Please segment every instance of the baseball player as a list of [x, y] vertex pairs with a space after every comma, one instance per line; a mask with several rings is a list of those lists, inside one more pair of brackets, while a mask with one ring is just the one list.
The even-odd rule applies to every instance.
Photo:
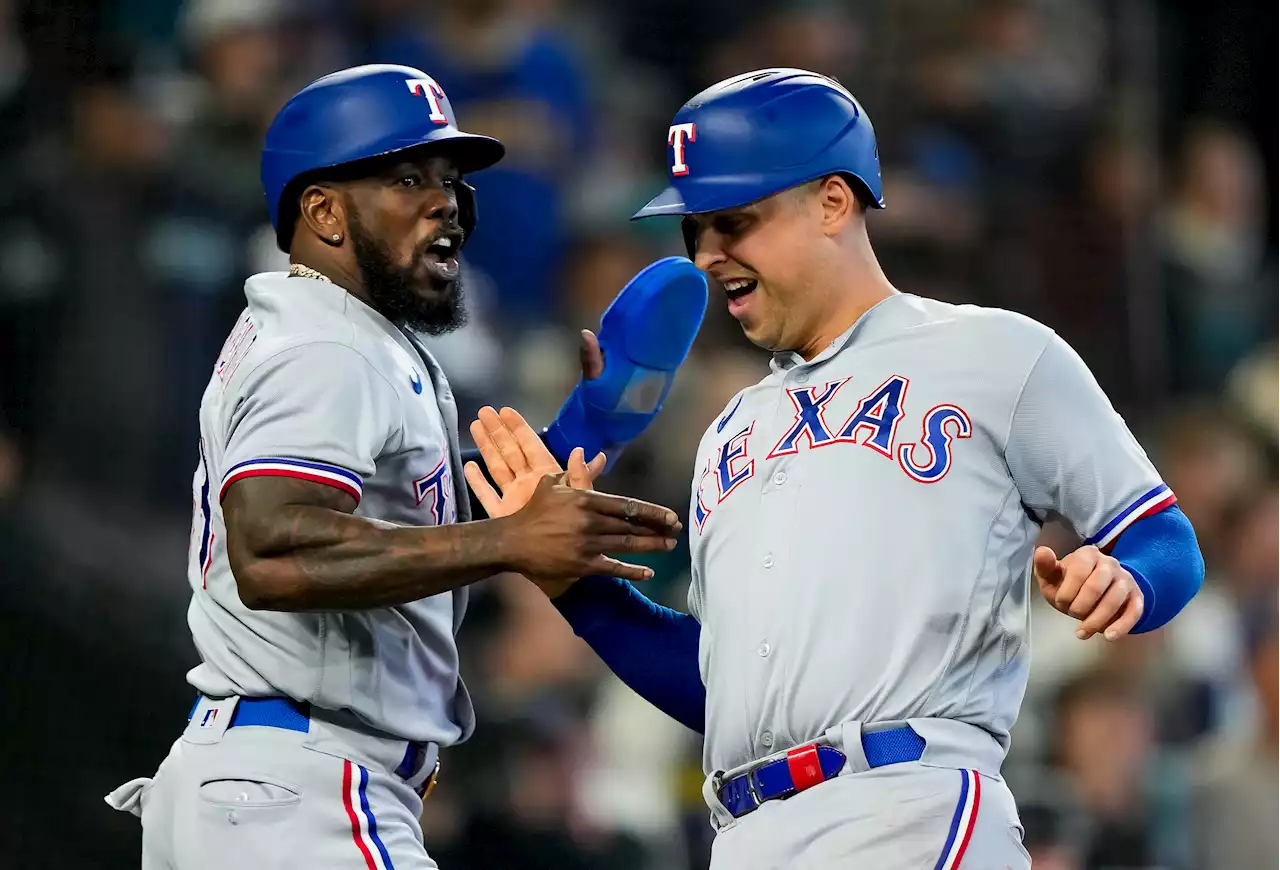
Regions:
[[[667, 140], [671, 185], [636, 215], [681, 215], [690, 256], [722, 285], [730, 312], [752, 342], [773, 352], [769, 375], [733, 398], [706, 430], [695, 461], [689, 520], [692, 572], [688, 615], [654, 605], [622, 579], [597, 576], [545, 588], [573, 627], [629, 685], [683, 723], [704, 733], [705, 796], [717, 831], [711, 860], [715, 870], [874, 868], [880, 870], [1028, 868], [1015, 801], [999, 775], [1028, 678], [1029, 573], [1053, 607], [1079, 620], [1080, 639], [1154, 630], [1170, 620], [1201, 586], [1203, 564], [1192, 528], [1159, 475], [1078, 356], [1048, 328], [1012, 312], [937, 302], [895, 290], [878, 265], [867, 235], [865, 210], [884, 207], [875, 138], [867, 115], [848, 90], [827, 77], [796, 69], [767, 69], [723, 80], [690, 100], [674, 118]], [[559, 468], [517, 413], [506, 409], [472, 426], [498, 485]], [[1062, 559], [1033, 543], [1051, 512], [1069, 520], [1085, 544]], [[498, 497], [477, 485], [483, 503]]]
[[[458, 253], [475, 225], [475, 201], [462, 176], [494, 164], [504, 153], [498, 141], [460, 131], [443, 89], [419, 69], [378, 65], [337, 72], [307, 86], [280, 111], [267, 135], [262, 176], [280, 247], [291, 255], [290, 271], [252, 276], [246, 283], [247, 307], [221, 351], [201, 404], [189, 581], [193, 592], [187, 620], [202, 661], [188, 676], [199, 695], [187, 727], [153, 778], [134, 779], [107, 797], [109, 804], [142, 817], [144, 870], [328, 868], [433, 869], [418, 824], [422, 796], [435, 781], [439, 750], [469, 736], [474, 724], [472, 705], [460, 679], [455, 635], [466, 606], [466, 584], [508, 569], [549, 577], [608, 571], [639, 580], [652, 572], [601, 555], [670, 550], [679, 526], [674, 512], [650, 504], [583, 490], [606, 457], [587, 469], [580, 447], [573, 455], [580, 489], [543, 480], [520, 510], [473, 523], [461, 477], [456, 410], [447, 382], [419, 337], [452, 329], [460, 320]], [[602, 408], [582, 399], [556, 437], [566, 444], [591, 427]], [[644, 413], [613, 409], [605, 424], [633, 436]], [[616, 302], [628, 325], [658, 293]], [[603, 380], [613, 382], [628, 359], [605, 348]], [[658, 370], [671, 358], [648, 358]]]

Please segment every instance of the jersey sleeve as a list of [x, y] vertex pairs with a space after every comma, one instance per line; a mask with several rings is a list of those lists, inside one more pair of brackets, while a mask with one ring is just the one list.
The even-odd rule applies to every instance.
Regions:
[[399, 429], [400, 413], [394, 389], [358, 351], [340, 343], [313, 343], [286, 349], [263, 361], [246, 375], [228, 421], [219, 499], [235, 481], [254, 476], [283, 476], [326, 484], [347, 492], [360, 502], [363, 480], [375, 472], [375, 462]]
[[1041, 516], [1052, 510], [1067, 519], [1086, 543], [1108, 548], [1127, 526], [1176, 502], [1174, 496], [1078, 354], [1055, 333], [1028, 374], [1014, 410], [1005, 452], [1006, 461], [1025, 506]]

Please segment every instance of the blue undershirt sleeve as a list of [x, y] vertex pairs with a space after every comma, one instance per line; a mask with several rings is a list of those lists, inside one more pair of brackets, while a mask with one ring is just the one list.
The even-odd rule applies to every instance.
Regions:
[[1136, 521], [1118, 536], [1110, 552], [1133, 576], [1144, 596], [1145, 604], [1144, 614], [1132, 632], [1136, 634], [1151, 631], [1164, 625], [1180, 612], [1199, 590], [1204, 579], [1205, 567], [1192, 524], [1176, 504]]
[[617, 676], [638, 694], [667, 714], [696, 732], [703, 733], [705, 725], [705, 688], [702, 682], [698, 659], [700, 624], [693, 616], [661, 606], [647, 598], [628, 582], [613, 577], [593, 576], [582, 578], [553, 602], [578, 636], [584, 639]]

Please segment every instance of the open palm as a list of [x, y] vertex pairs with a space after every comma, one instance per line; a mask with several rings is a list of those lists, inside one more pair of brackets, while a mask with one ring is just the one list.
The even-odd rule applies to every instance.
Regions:
[[[539, 436], [518, 412], [504, 407], [500, 413], [487, 406], [479, 410], [477, 419], [471, 423], [470, 431], [492, 480], [498, 486], [495, 491], [476, 462], [469, 462], [464, 468], [464, 475], [487, 513], [493, 518], [509, 516], [527, 504], [541, 480], [548, 475], [566, 474]], [[569, 459], [569, 468], [564, 482], [575, 488], [589, 490], [606, 463], [604, 454], [600, 454], [589, 463], [585, 462], [582, 448], [575, 448]]]

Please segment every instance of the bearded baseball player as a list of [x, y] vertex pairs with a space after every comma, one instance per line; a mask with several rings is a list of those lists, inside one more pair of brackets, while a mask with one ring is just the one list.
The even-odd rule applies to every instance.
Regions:
[[[1079, 357], [1049, 328], [1011, 312], [938, 302], [898, 291], [883, 274], [867, 237], [866, 211], [884, 207], [876, 143], [869, 117], [848, 90], [827, 77], [797, 69], [769, 69], [730, 78], [693, 97], [677, 114], [667, 136], [671, 185], [635, 216], [680, 215], [690, 255], [720, 285], [748, 340], [773, 353], [768, 376], [732, 399], [707, 428], [696, 458], [689, 515], [692, 574], [688, 615], [656, 606], [622, 578], [591, 576], [572, 584], [543, 584], [567, 620], [625, 682], [664, 711], [704, 735], [705, 796], [716, 832], [711, 862], [715, 870], [870, 868], [877, 870], [1019, 870], [1030, 866], [1013, 797], [999, 773], [1028, 680], [1029, 579], [1054, 608], [1079, 620], [1077, 636], [1111, 641], [1164, 626], [1196, 594], [1205, 570], [1193, 530], [1165, 483]], [[498, 486], [559, 469], [519, 414], [506, 408], [472, 425]], [[1034, 542], [1051, 513], [1071, 522], [1084, 544], [1064, 558]], [[500, 509], [497, 493], [479, 488], [482, 500]]]
[[551, 578], [604, 572], [641, 580], [652, 572], [602, 555], [668, 551], [679, 528], [675, 511], [589, 490], [591, 476], [654, 415], [697, 330], [705, 303], [705, 277], [684, 257], [658, 262], [633, 280], [610, 308], [599, 339], [587, 341], [588, 375], [546, 437], [559, 461], [572, 465], [576, 486], [544, 479], [500, 518], [470, 522], [453, 397], [421, 335], [443, 333], [462, 322], [458, 253], [476, 226], [475, 196], [462, 177], [498, 162], [504, 149], [496, 140], [460, 131], [440, 84], [415, 68], [377, 65], [342, 71], [313, 82], [282, 108], [266, 137], [262, 173], [271, 219], [291, 270], [252, 276], [246, 284], [247, 307], [223, 348], [200, 405], [200, 459], [195, 475], [188, 622], [202, 661], [187, 677], [199, 695], [188, 724], [154, 777], [134, 780], [107, 796], [108, 803], [143, 819], [143, 870], [312, 868], [433, 869], [419, 825], [422, 795], [435, 783], [440, 749], [465, 739], [474, 727], [473, 708], [460, 677], [455, 635], [465, 610], [468, 584], [504, 570]]

